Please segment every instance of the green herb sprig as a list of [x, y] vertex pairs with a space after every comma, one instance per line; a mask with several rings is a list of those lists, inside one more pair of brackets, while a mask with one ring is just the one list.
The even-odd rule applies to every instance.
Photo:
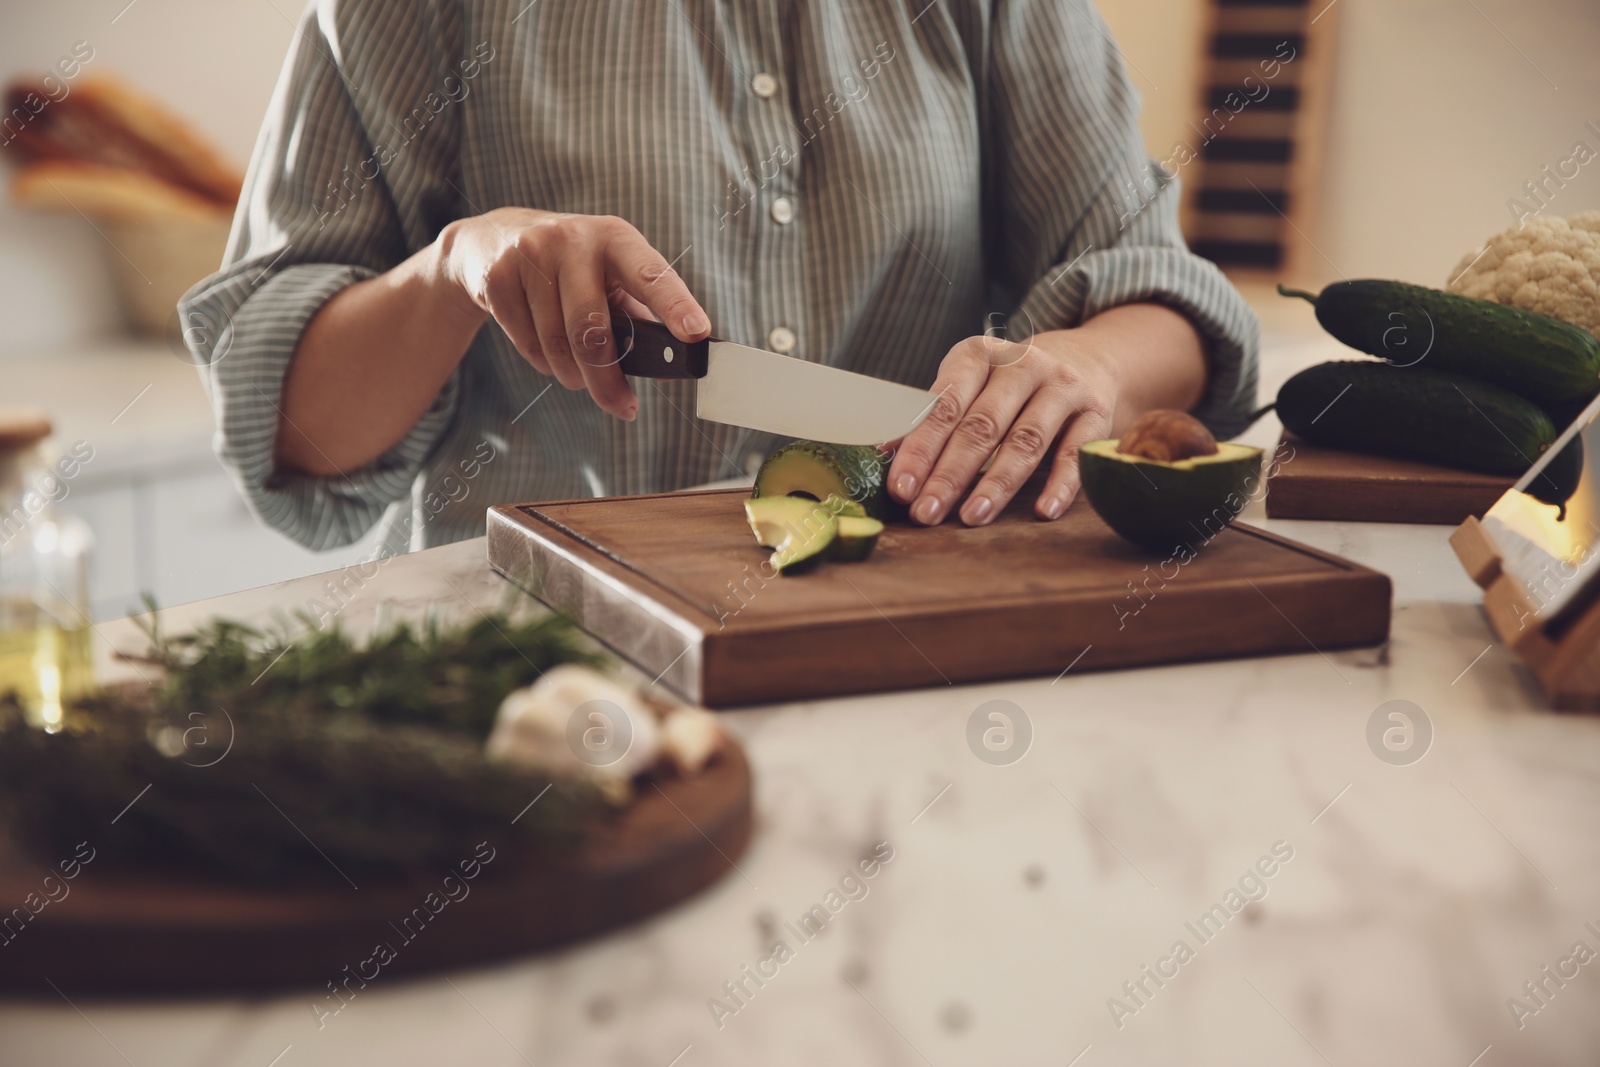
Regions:
[[[152, 644], [146, 660], [163, 668], [164, 681], [152, 687], [102, 689], [73, 705], [63, 732], [49, 736], [29, 726], [16, 702], [0, 702], [0, 819], [11, 835], [48, 857], [87, 839], [113, 856], [141, 863], [220, 869], [261, 881], [344, 875], [447, 866], [464, 847], [488, 838], [559, 849], [602, 804], [588, 786], [488, 761], [482, 748], [503, 697], [560, 663], [603, 664], [573, 624], [556, 615], [517, 619], [502, 609], [461, 625], [393, 625], [359, 643], [337, 626], [318, 628], [308, 616], [267, 631], [219, 618], [186, 635], [165, 635], [153, 607], [144, 629]], [[548, 785], [550, 789], [531, 810], [526, 805]]]

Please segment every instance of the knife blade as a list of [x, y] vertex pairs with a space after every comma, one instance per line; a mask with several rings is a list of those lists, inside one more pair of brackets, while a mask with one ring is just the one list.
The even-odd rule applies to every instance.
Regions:
[[689, 343], [678, 340], [661, 324], [613, 312], [612, 323], [621, 371], [630, 376], [657, 379], [696, 380], [696, 414], [704, 419], [784, 436], [837, 444], [877, 445], [898, 439], [917, 426], [929, 412], [936, 397], [927, 391], [715, 338]]

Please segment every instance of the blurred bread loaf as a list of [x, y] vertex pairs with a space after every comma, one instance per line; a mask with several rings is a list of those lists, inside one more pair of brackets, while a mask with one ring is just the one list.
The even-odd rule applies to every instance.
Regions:
[[180, 334], [176, 306], [183, 292], [220, 265], [243, 176], [191, 127], [162, 104], [116, 77], [84, 74], [64, 81], [51, 77], [17, 80], [6, 87], [0, 121], [0, 159], [20, 163], [11, 180], [12, 201], [22, 207], [84, 216], [105, 240], [108, 266], [118, 285], [127, 324], [137, 334]]
[[[154, 99], [117, 77], [85, 74], [74, 82], [68, 95], [52, 100], [43, 83], [27, 80], [13, 82], [6, 90], [5, 113], [33, 115], [16, 130], [12, 147], [35, 162], [70, 161], [133, 172], [157, 179], [230, 211], [239, 197], [243, 176], [187, 124]], [[36, 112], [25, 103], [30, 99], [46, 103]]]
[[214, 219], [224, 211], [221, 204], [142, 172], [67, 159], [34, 162], [19, 172], [12, 182], [12, 199], [21, 206], [50, 210], [79, 211], [91, 217], [119, 223], [158, 222], [163, 219], [186, 218], [198, 221]]

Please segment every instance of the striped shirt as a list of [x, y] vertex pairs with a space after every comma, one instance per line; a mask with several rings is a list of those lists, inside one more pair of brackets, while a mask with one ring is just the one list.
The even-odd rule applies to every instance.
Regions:
[[510, 205], [626, 218], [668, 259], [709, 314], [718, 337], [921, 387], [930, 386], [942, 358], [959, 339], [1000, 327], [1010, 339], [1074, 325], [1116, 304], [1155, 300], [1185, 313], [1207, 340], [1211, 375], [1198, 415], [1221, 437], [1242, 430], [1256, 390], [1257, 321], [1216, 267], [1188, 253], [1177, 226], [1177, 181], [1147, 158], [1136, 125], [1139, 100], [1091, 0], [315, 0], [303, 19], [260, 136], [222, 270], [187, 293], [182, 310], [218, 416], [217, 450], [261, 519], [314, 549], [348, 544], [383, 522], [390, 552], [481, 534], [488, 504], [661, 491], [742, 475], [777, 442], [761, 433], [695, 419], [692, 383], [635, 382], [640, 413], [626, 424], [532, 370], [493, 321], [486, 324], [428, 411], [390, 452], [348, 476], [311, 477], [273, 469], [280, 389], [298, 336], [317, 309], [343, 287], [391, 268], [428, 244], [449, 221]]

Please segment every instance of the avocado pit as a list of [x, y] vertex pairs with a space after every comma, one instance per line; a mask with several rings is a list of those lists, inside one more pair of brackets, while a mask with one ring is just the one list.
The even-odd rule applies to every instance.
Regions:
[[1207, 427], [1188, 413], [1167, 409], [1155, 409], [1139, 417], [1119, 440], [1119, 450], [1126, 454], [1164, 462], [1171, 462], [1218, 454], [1218, 443]]

